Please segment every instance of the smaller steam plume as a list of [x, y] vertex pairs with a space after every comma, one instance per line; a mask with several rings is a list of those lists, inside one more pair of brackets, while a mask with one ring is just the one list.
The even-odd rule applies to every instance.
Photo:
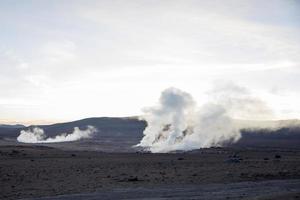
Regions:
[[31, 130], [22, 130], [17, 138], [18, 143], [19, 142], [26, 143], [50, 143], [67, 142], [76, 141], [82, 139], [89, 138], [93, 137], [94, 133], [98, 130], [92, 126], [88, 126], [86, 130], [81, 130], [77, 127], [74, 127], [74, 131], [71, 134], [63, 133], [54, 137], [47, 137], [43, 129], [38, 127], [36, 127]]

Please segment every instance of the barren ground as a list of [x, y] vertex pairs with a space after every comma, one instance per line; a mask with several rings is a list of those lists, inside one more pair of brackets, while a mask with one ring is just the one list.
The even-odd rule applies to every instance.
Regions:
[[[185, 153], [155, 154], [145, 153], [108, 153], [81, 151], [67, 151], [41, 146], [0, 146], [0, 199], [15, 199], [96, 192], [103, 195], [108, 192], [115, 197], [122, 194], [111, 191], [123, 191], [124, 194], [139, 193], [147, 195], [146, 189], [149, 195], [154, 193], [153, 199], [160, 199], [159, 194], [169, 193], [174, 194], [180, 192], [188, 195], [190, 191], [202, 191], [203, 196], [211, 194], [211, 198], [218, 196], [212, 191], [228, 191], [228, 196], [220, 195], [224, 198], [229, 199], [239, 198], [264, 199], [295, 199], [299, 198], [300, 189], [299, 185], [300, 173], [300, 150], [278, 149], [249, 149], [213, 148]], [[238, 196], [230, 195], [230, 187], [234, 188], [246, 184], [247, 189], [241, 189]], [[249, 190], [258, 191], [255, 187], [262, 188], [267, 186], [271, 189], [251, 197]], [[194, 195], [193, 199], [201, 199], [198, 193]], [[94, 199], [86, 196], [80, 199]], [[59, 199], [68, 199], [66, 196]], [[69, 199], [76, 198], [71, 195]], [[275, 186], [270, 188], [270, 184]]]

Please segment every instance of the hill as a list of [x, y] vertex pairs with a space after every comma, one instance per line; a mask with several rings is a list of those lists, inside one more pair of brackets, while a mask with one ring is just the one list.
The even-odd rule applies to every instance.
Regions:
[[[120, 118], [98, 117], [100, 118], [90, 118], [74, 121], [49, 125], [35, 125], [26, 127], [21, 125], [0, 125], [0, 134], [1, 144], [8, 144], [4, 141], [9, 141], [9, 144], [16, 143], [16, 139], [20, 133], [21, 130], [25, 130], [29, 128], [38, 127], [42, 128], [48, 136], [52, 137], [64, 133], [71, 133], [75, 127], [79, 127], [80, 129], [84, 129], [89, 125], [94, 126], [98, 131], [96, 135], [91, 139], [87, 139], [80, 141], [65, 143], [43, 144], [44, 145], [67, 149], [89, 150], [108, 151], [136, 151], [131, 147], [138, 143], [143, 136], [143, 131], [146, 126], [146, 121], [138, 120], [136, 117]], [[269, 125], [265, 127], [261, 125], [257, 128], [246, 128], [241, 130], [242, 138], [236, 143], [226, 145], [231, 147], [274, 148], [300, 148], [300, 130], [299, 126], [294, 124], [299, 124], [299, 121], [292, 120], [290, 121], [286, 120], [284, 121], [278, 121], [268, 122]], [[271, 129], [267, 129], [266, 127], [272, 127]]]

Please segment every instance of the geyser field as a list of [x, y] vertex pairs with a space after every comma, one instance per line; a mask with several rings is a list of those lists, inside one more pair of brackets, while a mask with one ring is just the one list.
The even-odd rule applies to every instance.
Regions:
[[95, 0], [0, 0], [0, 200], [206, 200], [300, 200], [300, 0]]
[[259, 121], [238, 119], [237, 115], [250, 116], [258, 116], [262, 110], [270, 111], [262, 101], [253, 97], [240, 88], [229, 88], [229, 93], [208, 103], [198, 106], [190, 94], [175, 88], [170, 88], [163, 91], [157, 105], [144, 109], [145, 114], [141, 117], [121, 118], [90, 118], [71, 122], [48, 125], [32, 126], [27, 127], [20, 125], [13, 126], [7, 125], [0, 126], [0, 199], [8, 199], [63, 199], [140, 199], [144, 198], [165, 199], [298, 199], [300, 194], [300, 134], [299, 121], [295, 120], [275, 121], [277, 120]]

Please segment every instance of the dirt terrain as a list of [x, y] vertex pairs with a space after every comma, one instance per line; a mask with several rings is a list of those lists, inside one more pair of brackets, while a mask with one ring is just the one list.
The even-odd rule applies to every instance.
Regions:
[[[0, 199], [17, 199], [68, 194], [87, 193], [99, 191], [105, 191], [118, 188], [125, 191], [140, 188], [160, 188], [169, 187], [180, 188], [185, 187], [190, 188], [203, 186], [211, 184], [228, 184], [252, 182], [256, 183], [264, 181], [275, 180], [297, 181], [300, 177], [300, 151], [296, 149], [274, 149], [216, 148], [205, 149], [183, 153], [158, 154], [142, 153], [106, 153], [90, 151], [66, 151], [44, 146], [0, 146]], [[299, 198], [299, 190], [283, 190], [273, 194], [272, 199], [282, 199], [279, 195], [295, 199]], [[284, 184], [288, 182], [282, 182], [284, 188]]]
[[300, 179], [289, 179], [285, 180], [278, 180], [250, 182], [220, 183], [215, 184], [181, 185], [175, 185], [146, 188], [145, 187], [125, 188], [102, 189], [96, 192], [79, 194], [61, 195], [49, 197], [33, 198], [28, 198], [31, 200], [80, 200], [84, 199], [95, 200], [99, 199], [104, 200], [134, 199], [169, 200], [179, 199], [190, 200], [209, 200], [213, 199], [222, 200], [232, 199], [259, 200], [268, 200], [272, 199], [279, 200], [285, 199], [283, 200], [299, 199], [300, 197], [299, 191], [300, 183]]

